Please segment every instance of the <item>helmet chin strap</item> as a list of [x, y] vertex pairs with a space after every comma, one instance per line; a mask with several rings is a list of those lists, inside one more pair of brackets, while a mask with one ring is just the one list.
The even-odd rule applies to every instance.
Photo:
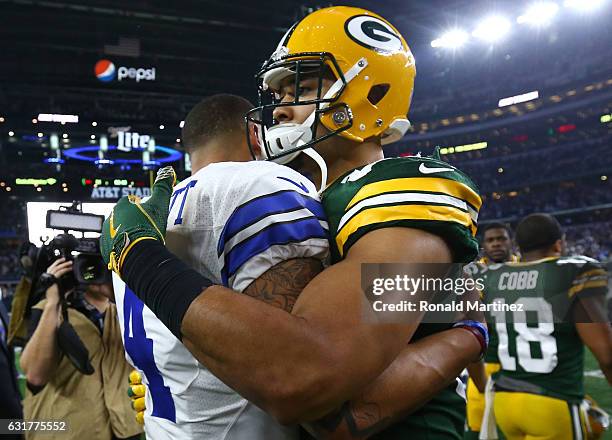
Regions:
[[318, 152], [312, 148], [308, 148], [300, 151], [308, 156], [312, 158], [319, 167], [321, 172], [321, 181], [318, 189], [319, 195], [323, 192], [327, 186], [327, 179], [328, 171], [326, 163], [322, 156]]

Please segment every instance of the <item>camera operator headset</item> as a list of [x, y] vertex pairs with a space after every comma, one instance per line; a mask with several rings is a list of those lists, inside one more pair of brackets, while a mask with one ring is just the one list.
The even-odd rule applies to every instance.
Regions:
[[[73, 243], [52, 262], [38, 280], [38, 289], [44, 289], [45, 298], [32, 307], [28, 334], [29, 339], [21, 355], [20, 364], [26, 375], [27, 385], [26, 397], [24, 401], [24, 419], [29, 420], [44, 420], [65, 421], [69, 428], [62, 435], [63, 439], [79, 439], [88, 437], [94, 439], [138, 438], [142, 428], [131, 418], [130, 401], [125, 392], [125, 382], [131, 369], [125, 358], [115, 306], [108, 298], [113, 294], [109, 276], [101, 272], [95, 254], [72, 260], [71, 249], [78, 248], [77, 239], [64, 233], [53, 240], [58, 243]], [[36, 433], [28, 433], [27, 438], [36, 438]]]

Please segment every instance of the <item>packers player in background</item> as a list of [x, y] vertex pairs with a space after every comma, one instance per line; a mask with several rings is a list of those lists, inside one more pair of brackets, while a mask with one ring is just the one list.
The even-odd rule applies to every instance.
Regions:
[[[484, 265], [518, 261], [518, 256], [513, 253], [512, 231], [507, 224], [499, 222], [488, 223], [484, 228], [482, 236], [483, 257], [478, 262]], [[466, 409], [466, 431], [463, 439], [478, 439], [480, 429], [485, 407], [484, 388], [485, 383], [481, 380], [477, 388], [473, 379], [469, 376], [466, 393], [467, 400]], [[485, 379], [500, 368], [499, 361], [497, 357], [497, 336], [494, 326], [489, 326], [489, 347], [484, 359]]]
[[582, 256], [564, 256], [564, 237], [561, 227], [554, 217], [544, 214], [532, 214], [523, 219], [516, 228], [516, 240], [522, 256], [521, 262], [490, 265], [483, 272], [485, 283], [484, 297], [487, 304], [516, 304], [518, 309], [512, 311], [492, 310], [486, 321], [494, 322], [499, 339], [497, 355], [501, 364], [501, 371], [492, 375], [495, 383], [494, 411], [497, 424], [507, 439], [553, 439], [558, 440], [587, 438], [587, 423], [581, 408], [583, 397], [584, 345], [588, 347], [597, 360], [608, 382], [612, 384], [612, 330], [605, 316], [604, 306], [607, 289], [607, 273], [598, 261]]
[[[407, 342], [454, 327], [452, 323], [422, 326], [420, 312], [404, 323], [384, 324], [365, 303], [361, 283], [362, 263], [467, 263], [476, 257], [478, 246], [474, 236], [481, 200], [472, 181], [459, 170], [435, 158], [383, 159], [382, 145], [400, 138], [410, 126], [406, 117], [411, 100], [415, 72], [414, 59], [403, 38], [386, 20], [366, 10], [339, 6], [313, 12], [289, 30], [260, 74], [262, 95], [267, 92], [273, 101], [254, 110], [251, 122], [260, 125], [262, 155], [270, 160], [311, 158], [318, 165], [310, 167], [312, 179], [327, 187], [322, 196], [332, 238], [332, 264], [305, 287], [290, 314], [216, 284], [188, 267], [162, 246], [167, 212], [165, 196], [171, 191], [161, 182], [147, 206], [120, 200], [111, 217], [123, 227], [121, 234], [111, 237], [108, 220], [102, 238], [104, 256], [132, 289], [203, 364], [228, 385], [284, 423], [313, 421], [332, 412], [336, 413], [314, 429], [332, 431], [343, 425], [354, 437], [367, 437], [398, 421], [379, 435], [383, 438], [461, 438], [465, 414], [464, 403], [451, 376], [440, 370], [434, 384], [443, 389], [437, 396], [429, 389], [420, 396], [424, 402], [434, 397], [426, 407], [406, 419], [406, 395], [425, 385], [411, 380], [413, 373], [394, 363]], [[481, 323], [464, 321], [456, 324], [467, 338], [460, 342], [449, 337], [448, 357], [465, 366], [486, 349], [486, 329]], [[371, 409], [368, 417], [355, 420], [352, 406], [345, 402], [368, 393], [375, 398], [360, 403]], [[377, 380], [385, 383], [373, 389], [367, 387]], [[303, 189], [301, 180], [293, 184]], [[422, 358], [426, 370], [428, 357]]]
[[512, 231], [507, 224], [499, 222], [495, 222], [485, 225], [482, 236], [483, 256], [478, 262], [487, 265], [495, 263], [514, 262], [519, 261], [519, 257], [513, 253], [513, 242]]

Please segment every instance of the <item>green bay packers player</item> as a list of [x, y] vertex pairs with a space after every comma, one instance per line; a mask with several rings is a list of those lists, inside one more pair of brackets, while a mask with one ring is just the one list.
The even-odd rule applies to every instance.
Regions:
[[[506, 223], [494, 222], [485, 225], [482, 235], [482, 242], [484, 254], [479, 263], [485, 265], [508, 262], [518, 262], [518, 256], [513, 253], [512, 231]], [[481, 424], [485, 408], [484, 383], [480, 383], [477, 388], [473, 379], [469, 376], [466, 391], [467, 402], [466, 407], [466, 432], [463, 439], [478, 439]], [[491, 374], [499, 370], [500, 366], [497, 356], [497, 335], [494, 327], [489, 327], [489, 347], [484, 358], [484, 379], [488, 378]]]
[[[411, 55], [394, 57], [392, 48], [402, 44], [396, 33], [385, 21], [368, 21], [367, 16], [348, 16], [344, 18], [346, 35], [356, 43], [336, 58], [330, 49], [330, 37], [325, 33], [314, 32], [305, 37], [300, 23], [288, 32], [274, 54], [258, 75], [261, 80], [260, 98], [263, 104], [249, 114], [264, 117], [251, 119], [261, 126], [263, 157], [298, 168], [323, 187], [322, 200], [332, 233], [332, 263], [342, 261], [353, 245], [372, 231], [387, 230], [400, 227], [417, 228], [442, 236], [453, 249], [455, 261], [462, 261], [467, 255], [465, 246], [471, 246], [480, 200], [474, 185], [468, 177], [439, 159], [418, 157], [383, 159], [381, 145], [395, 141], [409, 127], [405, 109], [412, 96], [396, 92], [413, 88], [414, 62]], [[442, 392], [416, 413], [380, 434], [381, 438], [401, 437], [407, 435], [452, 438], [463, 430], [465, 401], [456, 392], [456, 383]], [[448, 328], [448, 324], [437, 325], [421, 325], [411, 340], [418, 340], [424, 336]], [[265, 125], [266, 111], [270, 111], [274, 126]], [[330, 14], [327, 23], [317, 22], [318, 27], [325, 23], [332, 28], [335, 17]], [[343, 88], [346, 90], [338, 101], [333, 95]], [[374, 29], [384, 36], [380, 39], [372, 38]], [[366, 56], [369, 50], [376, 50], [380, 56]]]
[[[402, 358], [405, 343], [452, 328], [452, 324], [420, 325], [422, 312], [403, 323], [383, 323], [364, 303], [360, 272], [364, 263], [467, 263], [475, 258], [478, 246], [474, 237], [481, 200], [472, 181], [460, 171], [436, 158], [383, 159], [382, 145], [400, 138], [406, 132], [415, 71], [414, 59], [403, 38], [385, 19], [359, 8], [337, 7], [315, 11], [289, 30], [260, 74], [262, 96], [266, 93], [273, 99], [253, 111], [250, 121], [260, 126], [260, 147], [266, 160], [301, 160], [316, 182], [328, 187], [321, 196], [330, 227], [334, 264], [315, 277], [302, 291], [290, 315], [216, 284], [186, 266], [162, 246], [166, 211], [163, 207], [168, 190], [162, 180], [151, 201], [143, 204], [120, 201], [110, 218], [122, 227], [120, 235], [106, 223], [102, 238], [105, 257], [133, 290], [204, 365], [235, 390], [285, 423], [312, 421], [334, 412], [314, 429], [337, 432], [340, 427], [352, 436], [366, 437], [401, 419], [381, 434], [382, 438], [461, 438], [465, 408], [456, 392], [453, 377], [486, 348], [486, 328], [477, 322], [461, 321], [458, 329], [446, 331], [436, 352], [417, 360], [422, 369]], [[408, 419], [402, 419], [408, 411], [434, 397], [428, 406]], [[365, 408], [365, 417], [355, 418], [355, 411]], [[423, 373], [429, 373], [427, 381], [414, 380]], [[302, 156], [311, 157], [316, 166], [308, 165]], [[446, 370], [437, 366], [446, 355]], [[345, 403], [359, 395], [356, 405]], [[294, 186], [305, 189], [300, 180]]]
[[494, 322], [499, 340], [497, 353], [502, 369], [493, 375], [495, 383], [494, 411], [497, 424], [507, 439], [587, 439], [587, 425], [580, 407], [584, 397], [583, 382], [583, 360], [584, 344], [588, 347], [597, 359], [606, 378], [612, 385], [612, 331], [606, 319], [603, 305], [607, 291], [607, 273], [596, 260], [581, 256], [563, 256], [564, 239], [560, 225], [551, 215], [533, 214], [522, 220], [516, 230], [516, 239], [522, 255], [521, 262], [490, 265], [484, 270], [485, 285], [484, 294], [486, 303], [492, 306], [489, 323]]
[[499, 222], [488, 223], [484, 228], [482, 238], [483, 251], [484, 255], [478, 262], [486, 265], [495, 263], [514, 262], [519, 261], [518, 255], [513, 254], [512, 232], [510, 228], [507, 224]]

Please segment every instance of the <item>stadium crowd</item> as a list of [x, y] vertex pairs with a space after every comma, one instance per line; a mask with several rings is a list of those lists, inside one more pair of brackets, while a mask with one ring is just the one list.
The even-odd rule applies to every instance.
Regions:
[[486, 195], [486, 201], [481, 212], [481, 220], [492, 220], [504, 218], [516, 218], [534, 212], [553, 212], [576, 209], [583, 209], [595, 206], [604, 205], [612, 203], [612, 192], [609, 188], [611, 184], [598, 181], [572, 181], [567, 182], [551, 184], [534, 187], [528, 187], [516, 190], [503, 192], [494, 192]]
[[[551, 212], [555, 207], [562, 208], [578, 208], [585, 205], [571, 203], [581, 199], [573, 198], [572, 194], [554, 189], [558, 194], [555, 198], [551, 198], [544, 194], [540, 197], [533, 197], [533, 194], [528, 193], [511, 198], [504, 198], [485, 204], [483, 211], [488, 219], [502, 218], [511, 215], [517, 218], [533, 212]], [[601, 221], [592, 223], [576, 224], [570, 224], [566, 226], [567, 252], [571, 254], [581, 254], [603, 261], [612, 260], [612, 221]], [[15, 282], [20, 278], [22, 270], [19, 260], [19, 247], [14, 240], [0, 240], [0, 282]], [[579, 188], [574, 191], [579, 192]], [[26, 240], [25, 235], [22, 240]]]

